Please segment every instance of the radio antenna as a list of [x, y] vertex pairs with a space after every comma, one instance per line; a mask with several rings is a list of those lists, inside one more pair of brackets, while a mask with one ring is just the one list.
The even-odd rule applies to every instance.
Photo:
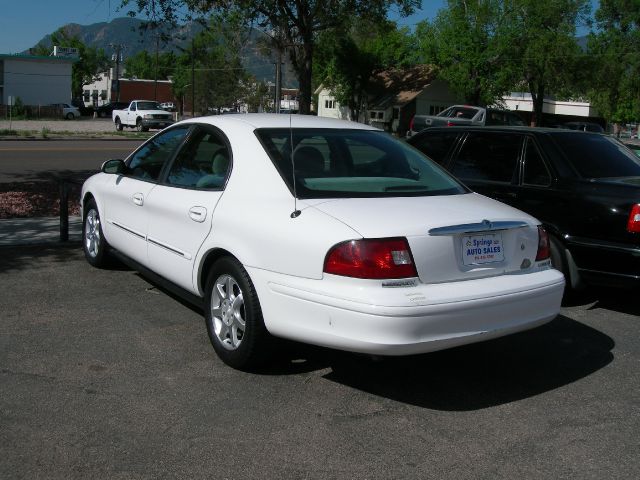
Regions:
[[293, 187], [294, 201], [294, 210], [289, 217], [293, 218], [297, 218], [301, 213], [301, 211], [297, 209], [297, 191], [296, 180], [295, 167], [294, 146], [293, 142], [292, 119], [292, 115], [293, 114], [289, 113], [290, 140], [291, 155], [292, 169]]

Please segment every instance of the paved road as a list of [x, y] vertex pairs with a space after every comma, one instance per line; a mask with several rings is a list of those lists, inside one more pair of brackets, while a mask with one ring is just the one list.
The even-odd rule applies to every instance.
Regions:
[[0, 141], [0, 182], [8, 182], [30, 180], [47, 180], [55, 176], [77, 174], [84, 175], [97, 171], [105, 160], [113, 158], [124, 158], [144, 140], [40, 140], [36, 141], [21, 140], [17, 141]]
[[640, 478], [640, 308], [636, 298], [623, 292], [586, 296], [545, 327], [502, 339], [424, 356], [375, 362], [322, 349], [300, 346], [283, 348], [277, 361], [257, 375], [238, 372], [223, 365], [212, 352], [201, 315], [121, 265], [102, 271], [87, 266], [78, 247], [37, 248], [0, 248], [0, 478], [56, 478], [375, 479], [630, 479]]

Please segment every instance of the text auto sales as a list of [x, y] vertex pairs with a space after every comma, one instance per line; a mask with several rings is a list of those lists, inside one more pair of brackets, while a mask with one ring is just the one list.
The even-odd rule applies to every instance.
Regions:
[[472, 242], [467, 242], [467, 249], [466, 256], [490, 255], [500, 253], [501, 249], [500, 242], [492, 239], [473, 239]]

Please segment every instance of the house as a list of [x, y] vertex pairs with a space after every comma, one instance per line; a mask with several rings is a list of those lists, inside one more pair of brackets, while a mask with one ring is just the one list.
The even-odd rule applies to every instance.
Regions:
[[177, 103], [177, 100], [173, 94], [172, 89], [172, 82], [169, 80], [135, 79], [120, 78], [117, 83], [111, 70], [100, 75], [98, 80], [92, 83], [83, 86], [83, 99], [85, 106], [99, 106], [111, 102], [119, 101], [127, 103], [133, 100], [140, 99], [155, 100], [159, 102], [170, 102]]
[[[434, 67], [427, 65], [418, 65], [407, 69], [391, 69], [379, 72], [372, 77], [367, 101], [367, 107], [357, 120], [385, 130], [403, 135], [407, 130], [412, 117], [416, 114], [436, 114], [452, 104], [459, 103], [460, 99], [449, 89], [445, 81], [436, 79]], [[349, 119], [351, 115], [349, 109], [340, 105], [329, 89], [321, 85], [316, 91], [318, 95], [318, 115], [332, 118]]]
[[340, 106], [332, 93], [328, 88], [321, 84], [315, 91], [314, 94], [318, 96], [317, 115], [321, 117], [333, 118], [347, 120], [351, 120], [351, 111], [345, 106]]
[[378, 73], [373, 77], [367, 113], [367, 124], [404, 136], [414, 115], [419, 114], [435, 115], [452, 104], [461, 103], [461, 99], [450, 90], [447, 83], [436, 78], [436, 72], [433, 66], [427, 65], [419, 65], [406, 69], [390, 69]]
[[72, 96], [72, 65], [77, 59], [71, 56], [45, 56], [0, 54], [0, 104], [5, 105], [9, 104], [9, 96], [14, 100], [19, 97], [24, 105], [47, 105], [55, 103], [70, 103]]

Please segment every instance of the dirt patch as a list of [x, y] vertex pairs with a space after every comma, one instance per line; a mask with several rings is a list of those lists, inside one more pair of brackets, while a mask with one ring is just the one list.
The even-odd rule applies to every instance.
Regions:
[[[52, 182], [16, 182], [12, 183], [0, 183], [0, 219], [56, 216], [60, 215], [60, 189], [58, 183]], [[79, 215], [80, 209], [79, 201], [81, 185], [69, 184], [68, 205], [70, 215]]]

